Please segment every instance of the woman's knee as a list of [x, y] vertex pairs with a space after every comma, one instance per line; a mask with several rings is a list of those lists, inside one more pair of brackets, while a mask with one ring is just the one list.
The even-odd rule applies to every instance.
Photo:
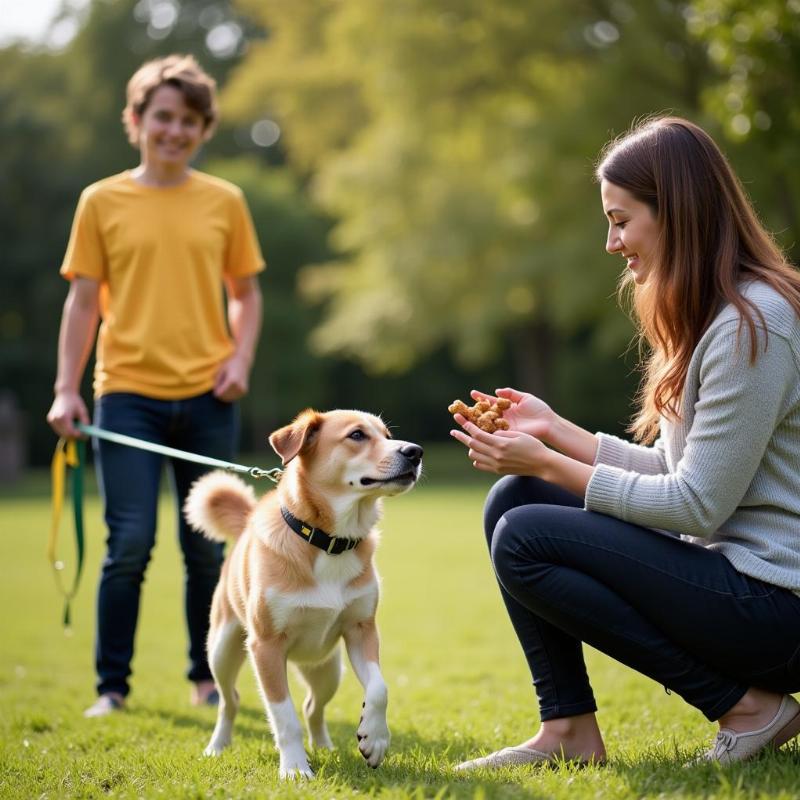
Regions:
[[494, 570], [503, 585], [513, 584], [514, 576], [529, 571], [537, 564], [551, 563], [554, 556], [552, 545], [552, 534], [558, 530], [563, 520], [561, 507], [544, 504], [513, 508], [506, 512], [496, 524], [490, 547], [490, 554]]
[[512, 510], [502, 516], [496, 524], [490, 544], [490, 555], [494, 571], [501, 584], [506, 585], [518, 571], [522, 541], [520, 537], [522, 533], [519, 527], [519, 521], [513, 518], [520, 516]]
[[496, 482], [490, 490], [484, 505], [484, 530], [488, 545], [491, 550], [495, 529], [503, 516], [511, 510], [523, 505], [532, 505], [553, 502], [550, 496], [551, 485], [538, 478], [510, 475], [502, 478]]
[[513, 508], [519, 495], [518, 483], [523, 479], [518, 476], [510, 475], [501, 478], [493, 485], [488, 494], [484, 506], [484, 531], [490, 548], [495, 527], [505, 512]]

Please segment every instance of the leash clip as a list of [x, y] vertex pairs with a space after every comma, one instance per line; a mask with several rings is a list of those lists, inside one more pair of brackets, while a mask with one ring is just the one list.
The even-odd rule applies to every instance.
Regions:
[[248, 474], [255, 479], [267, 478], [277, 485], [284, 471], [278, 468], [266, 470], [256, 467], [252, 467]]

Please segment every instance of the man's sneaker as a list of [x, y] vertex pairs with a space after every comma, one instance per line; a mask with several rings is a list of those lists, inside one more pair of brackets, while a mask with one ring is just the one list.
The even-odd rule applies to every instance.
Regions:
[[219, 703], [219, 693], [213, 681], [199, 681], [193, 684], [190, 701], [193, 706], [217, 706]]
[[115, 693], [107, 693], [99, 696], [93, 705], [88, 708], [84, 711], [83, 716], [89, 718], [106, 716], [114, 712], [124, 710], [125, 706], [125, 702], [123, 696]]

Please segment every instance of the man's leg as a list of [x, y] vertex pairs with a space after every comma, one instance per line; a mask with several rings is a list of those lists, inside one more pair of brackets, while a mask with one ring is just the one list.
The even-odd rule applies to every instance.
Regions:
[[[210, 469], [192, 462], [172, 460], [170, 472], [178, 510], [177, 528], [185, 569], [185, 611], [189, 640], [189, 668], [187, 677], [197, 686], [193, 701], [199, 703], [214, 699], [211, 671], [208, 664], [206, 649], [211, 601], [219, 576], [225, 548], [222, 543], [210, 541], [190, 528], [183, 514], [183, 505], [193, 482]], [[173, 446], [213, 458], [229, 461], [233, 459], [238, 432], [238, 420], [235, 406], [219, 401], [210, 394], [182, 401], [172, 440]]]
[[[105, 509], [105, 519], [108, 531], [106, 556], [103, 562], [97, 601], [98, 612], [96, 646], [97, 691], [101, 695], [109, 694], [124, 697], [128, 694], [135, 633], [138, 617], [141, 585], [155, 539], [158, 490], [162, 458], [156, 454], [95, 438], [94, 449], [100, 489]], [[95, 421], [98, 427], [152, 441], [159, 441], [159, 415], [150, 400], [133, 395], [118, 393], [101, 398], [96, 404]]]

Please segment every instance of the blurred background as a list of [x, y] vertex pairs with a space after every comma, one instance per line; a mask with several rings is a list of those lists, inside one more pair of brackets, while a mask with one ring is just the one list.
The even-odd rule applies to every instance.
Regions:
[[[144, 60], [172, 52], [193, 53], [220, 84], [222, 124], [195, 166], [238, 183], [247, 196], [268, 265], [261, 277], [266, 319], [248, 396], [243, 402], [243, 450], [264, 452], [266, 435], [305, 407], [358, 407], [381, 413], [405, 440], [445, 441], [451, 423], [445, 407], [471, 389], [510, 385], [540, 394], [560, 413], [587, 427], [622, 433], [637, 385], [631, 324], [614, 297], [623, 262], [604, 253], [606, 229], [592, 167], [603, 144], [642, 116], [665, 111], [687, 116], [710, 130], [733, 162], [763, 218], [796, 263], [799, 256], [800, 134], [800, 0], [311, 0], [25, 0], [0, 0], [0, 478], [6, 482], [49, 458], [56, 439], [45, 422], [55, 374], [58, 324], [68, 285], [58, 274], [79, 192], [85, 185], [139, 163], [119, 123], [127, 79]], [[91, 364], [83, 383], [89, 399]]]

